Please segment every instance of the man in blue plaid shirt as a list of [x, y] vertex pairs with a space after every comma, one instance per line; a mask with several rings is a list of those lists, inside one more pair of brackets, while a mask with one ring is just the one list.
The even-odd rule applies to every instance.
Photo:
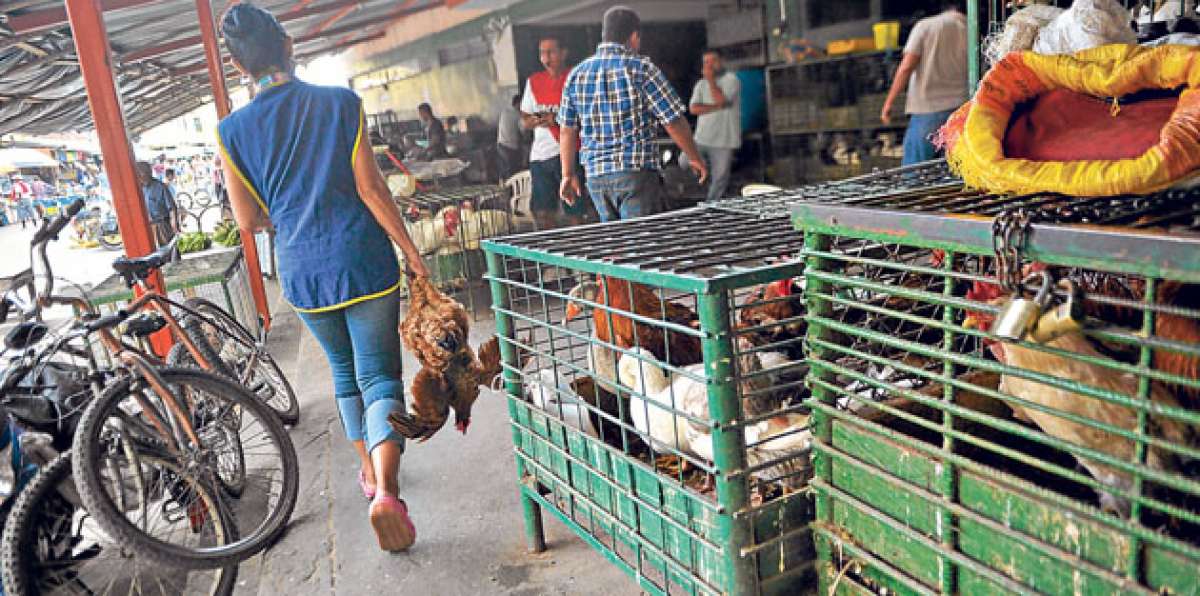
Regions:
[[589, 193], [602, 222], [654, 214], [666, 209], [654, 142], [659, 123], [688, 157], [690, 166], [704, 183], [707, 177], [707, 167], [695, 144], [683, 103], [658, 68], [647, 58], [638, 54], [640, 47], [640, 19], [631, 8], [615, 5], [604, 14], [602, 40], [594, 55], [577, 66], [567, 78], [558, 115], [562, 170], [561, 199], [572, 206], [581, 194], [580, 181], [574, 168], [577, 149], [581, 146]]

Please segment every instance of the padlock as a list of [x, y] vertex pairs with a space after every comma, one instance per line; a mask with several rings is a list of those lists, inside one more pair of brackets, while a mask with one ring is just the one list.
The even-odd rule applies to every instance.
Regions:
[[996, 317], [992, 330], [993, 334], [1002, 339], [1012, 341], [1018, 341], [1025, 337], [1026, 333], [1036, 324], [1044, 309], [1050, 296], [1052, 285], [1051, 275], [1044, 271], [1040, 271], [1031, 274], [1022, 281], [1022, 286], [1039, 277], [1042, 281], [1040, 288], [1034, 299], [1030, 300], [1023, 297], [1020, 291], [1006, 303], [1002, 307]]
[[1059, 282], [1059, 286], [1065, 289], [1067, 296], [1065, 301], [1043, 313], [1029, 332], [1028, 340], [1038, 343], [1046, 343], [1064, 335], [1082, 330], [1086, 315], [1084, 306], [1085, 300], [1082, 289], [1073, 280], [1067, 279]]

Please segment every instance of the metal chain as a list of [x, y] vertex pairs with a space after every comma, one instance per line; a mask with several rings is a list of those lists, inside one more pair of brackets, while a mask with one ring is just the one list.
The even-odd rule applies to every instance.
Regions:
[[1030, 226], [1033, 221], [1033, 214], [1022, 207], [1014, 209], [1005, 209], [993, 220], [993, 247], [996, 257], [998, 282], [1006, 291], [1017, 292], [1022, 286], [1022, 259]]

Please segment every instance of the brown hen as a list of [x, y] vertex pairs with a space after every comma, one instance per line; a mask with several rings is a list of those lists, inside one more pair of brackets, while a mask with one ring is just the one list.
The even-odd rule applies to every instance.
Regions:
[[[602, 309], [593, 309], [593, 335], [599, 341], [612, 344], [624, 349], [639, 347], [647, 349], [660, 361], [666, 361], [675, 366], [685, 366], [702, 362], [703, 358], [700, 337], [688, 334], [668, 331], [653, 324], [636, 322], [631, 318]], [[662, 320], [686, 327], [694, 327], [699, 318], [691, 308], [663, 299], [649, 287], [615, 278], [601, 276], [598, 282], [587, 282], [574, 287], [569, 294], [573, 298], [579, 298], [651, 319]], [[585, 308], [573, 300], [566, 306], [566, 319], [570, 320], [580, 315]], [[595, 360], [612, 358], [612, 363], [616, 361], [612, 354], [605, 354]]]
[[498, 340], [494, 337], [480, 347], [478, 359], [468, 343], [469, 317], [462, 305], [438, 291], [426, 278], [416, 277], [410, 282], [410, 308], [400, 327], [402, 341], [423, 366], [412, 381], [410, 414], [390, 414], [389, 422], [401, 436], [423, 442], [433, 436], [445, 423], [452, 409], [455, 414], [455, 427], [464, 434], [469, 426], [472, 406], [478, 396], [480, 385], [490, 386], [493, 378], [502, 371]]

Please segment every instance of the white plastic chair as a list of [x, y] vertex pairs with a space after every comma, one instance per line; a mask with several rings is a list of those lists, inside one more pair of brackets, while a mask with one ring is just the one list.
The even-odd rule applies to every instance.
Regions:
[[514, 231], [526, 231], [536, 229], [536, 223], [532, 215], [531, 205], [532, 193], [532, 179], [530, 170], [526, 170], [517, 173], [504, 182], [505, 186], [509, 188], [511, 197], [510, 208], [513, 218]]

